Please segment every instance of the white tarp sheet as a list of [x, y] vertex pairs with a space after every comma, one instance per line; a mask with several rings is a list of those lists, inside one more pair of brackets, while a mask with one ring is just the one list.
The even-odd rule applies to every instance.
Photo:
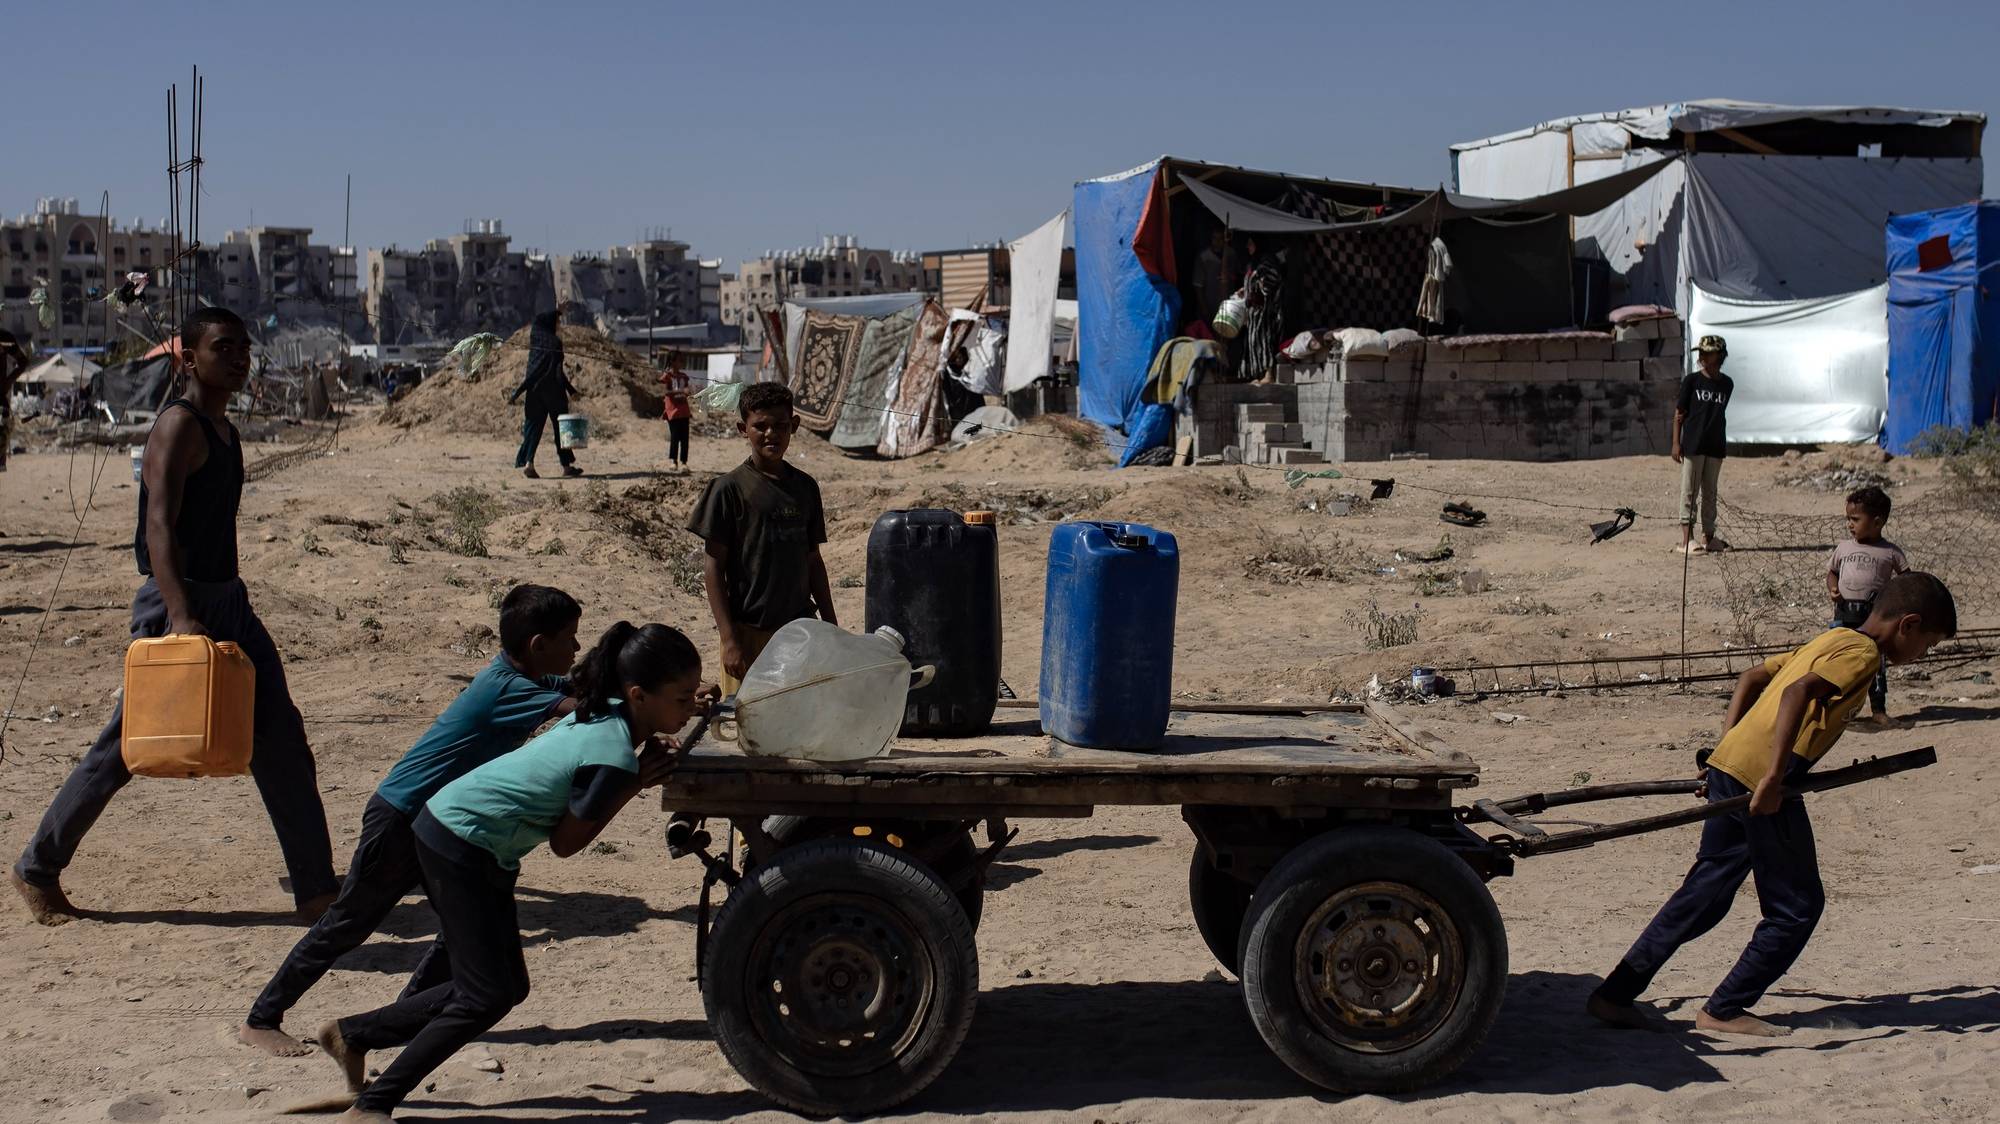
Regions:
[[1712, 334], [1725, 337], [1729, 352], [1724, 369], [1735, 385], [1726, 415], [1731, 444], [1789, 444], [1870, 441], [1877, 437], [1885, 416], [1887, 393], [1887, 285], [1841, 295], [1793, 301], [1751, 301], [1719, 296], [1695, 287], [1687, 332], [1690, 341]]
[[1457, 193], [1493, 199], [1535, 198], [1568, 187], [1568, 141], [1563, 133], [1552, 131], [1526, 134], [1496, 144], [1454, 151], [1454, 179]]
[[[1837, 106], [1791, 106], [1720, 99], [1696, 100], [1560, 118], [1523, 130], [1451, 146], [1458, 153], [1510, 143], [1532, 134], [1592, 130], [1592, 146], [1605, 143], [1611, 136], [1605, 129], [1613, 128], [1650, 140], [1666, 140], [1674, 130], [1699, 133], [1728, 128], [1739, 129], [1791, 121], [1806, 120], [1842, 124], [1907, 125], [1942, 127], [1958, 121], [1985, 121], [1984, 115], [1973, 111], [1891, 107]], [[1578, 154], [1588, 152], [1580, 136]]]
[[1009, 393], [1020, 390], [1049, 373], [1058, 288], [1069, 214], [1067, 209], [1027, 235], [1010, 244], [1010, 319], [1005, 363], [1004, 390]]

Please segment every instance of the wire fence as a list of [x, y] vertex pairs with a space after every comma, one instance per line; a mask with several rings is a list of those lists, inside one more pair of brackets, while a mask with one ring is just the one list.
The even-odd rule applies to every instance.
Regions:
[[[1754, 645], [1774, 636], [1794, 635], [1826, 627], [1833, 611], [1825, 580], [1830, 552], [1848, 533], [1843, 514], [1781, 515], [1754, 511], [1723, 502], [1719, 526], [1731, 548], [1714, 556], [1725, 588], [1725, 598], [1738, 642]], [[1896, 508], [1883, 535], [1903, 549], [1913, 569], [1935, 574], [1950, 588], [1956, 601], [1961, 628], [2000, 622], [2000, 496], [1971, 484], [1953, 484]]]

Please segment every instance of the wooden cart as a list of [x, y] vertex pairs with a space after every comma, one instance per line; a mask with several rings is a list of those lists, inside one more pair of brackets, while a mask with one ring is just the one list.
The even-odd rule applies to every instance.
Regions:
[[[1175, 712], [1162, 750], [1141, 754], [1079, 749], [1042, 737], [1031, 712], [1003, 710], [989, 735], [956, 741], [900, 741], [887, 756], [842, 765], [757, 757], [708, 747], [689, 752], [664, 788], [670, 854], [697, 854], [706, 865], [696, 952], [707, 1018], [727, 1059], [755, 1089], [802, 1113], [856, 1117], [890, 1108], [917, 1094], [949, 1064], [969, 1030], [978, 988], [976, 945], [984, 872], [1014, 834], [1010, 819], [1087, 817], [1100, 805], [1178, 805], [1193, 833], [1187, 893], [1198, 930], [1221, 965], [1239, 977], [1252, 1023], [1273, 1051], [1302, 1077], [1336, 1091], [1391, 1093], [1412, 1090], [1450, 1074], [1476, 1050], [1500, 1009], [1508, 971], [1504, 925], [1484, 882], [1513, 872], [1513, 858], [1696, 820], [1723, 808], [1712, 803], [1621, 825], [1551, 834], [1520, 818], [1559, 803], [1694, 790], [1693, 780], [1609, 786], [1458, 807], [1453, 794], [1477, 783], [1476, 764], [1384, 707], [1336, 706], [1303, 710], [1259, 706]], [[712, 848], [707, 818], [727, 819], [746, 845]], [[731, 887], [710, 925], [709, 891], [717, 882]], [[1871, 767], [1871, 776], [1928, 762], [1908, 762]], [[1486, 837], [1469, 829], [1477, 821], [1503, 829]]]

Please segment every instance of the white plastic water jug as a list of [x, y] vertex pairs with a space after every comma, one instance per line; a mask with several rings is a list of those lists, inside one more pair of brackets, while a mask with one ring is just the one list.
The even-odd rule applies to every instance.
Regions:
[[936, 673], [932, 665], [914, 671], [903, 655], [904, 637], [889, 627], [861, 636], [822, 621], [802, 618], [782, 626], [747, 671], [736, 695], [738, 738], [746, 754], [825, 761], [857, 760], [882, 755], [902, 723], [909, 689], [927, 685]]

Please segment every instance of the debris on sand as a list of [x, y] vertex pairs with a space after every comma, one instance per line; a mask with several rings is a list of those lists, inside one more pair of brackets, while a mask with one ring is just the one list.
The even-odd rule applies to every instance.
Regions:
[[1317, 581], [1342, 582], [1374, 569], [1363, 548], [1341, 536], [1307, 529], [1285, 536], [1260, 529], [1257, 550], [1245, 559], [1244, 575], [1283, 585]]
[[914, 506], [959, 511], [984, 510], [993, 512], [1002, 524], [1015, 525], [1060, 522], [1095, 511], [1109, 501], [1114, 493], [1106, 488], [1082, 487], [1050, 489], [979, 487], [953, 482], [925, 489]]

